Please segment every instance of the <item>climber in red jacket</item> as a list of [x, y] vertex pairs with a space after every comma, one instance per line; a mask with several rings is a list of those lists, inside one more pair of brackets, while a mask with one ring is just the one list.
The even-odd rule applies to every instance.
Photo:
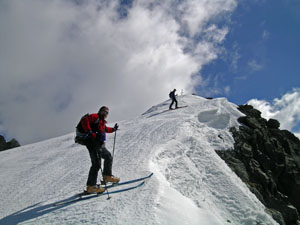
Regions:
[[106, 149], [105, 145], [106, 137], [106, 133], [111, 133], [115, 132], [118, 128], [117, 124], [113, 127], [106, 127], [106, 118], [109, 112], [109, 108], [103, 105], [99, 110], [97, 114], [87, 114], [82, 118], [77, 126], [76, 134], [76, 138], [81, 139], [83, 144], [87, 147], [91, 160], [92, 165], [91, 165], [87, 182], [87, 193], [101, 193], [105, 191], [105, 189], [99, 185], [96, 185], [99, 170], [101, 167], [101, 158], [104, 159], [103, 180], [105, 183], [110, 182], [114, 183], [118, 183], [120, 179], [112, 175], [112, 164], [113, 158], [110, 152]]

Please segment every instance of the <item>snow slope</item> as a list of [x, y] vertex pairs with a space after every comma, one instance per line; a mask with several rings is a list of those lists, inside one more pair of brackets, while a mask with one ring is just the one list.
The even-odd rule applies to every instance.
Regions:
[[[130, 225], [139, 224], [193, 224], [210, 225], [233, 224], [276, 224], [269, 215], [264, 212], [264, 207], [257, 199], [219, 157], [214, 150], [226, 150], [233, 147], [233, 139], [229, 131], [230, 126], [238, 126], [237, 118], [242, 115], [234, 104], [230, 103], [224, 98], [209, 100], [196, 96], [178, 96], [179, 105], [188, 107], [168, 111], [169, 100], [151, 108], [141, 116], [131, 120], [119, 122], [120, 129], [117, 133], [117, 139], [113, 169], [113, 173], [125, 180], [146, 175], [150, 171], [154, 172], [153, 177], [141, 188], [115, 195], [109, 200], [104, 196], [63, 206], [53, 207], [53, 203], [70, 198], [84, 188], [90, 165], [88, 153], [84, 146], [73, 144], [74, 133], [67, 135], [0, 153], [0, 196], [1, 200], [0, 211], [0, 224], [126, 224]], [[113, 134], [107, 134], [107, 148], [112, 150], [113, 140]]]

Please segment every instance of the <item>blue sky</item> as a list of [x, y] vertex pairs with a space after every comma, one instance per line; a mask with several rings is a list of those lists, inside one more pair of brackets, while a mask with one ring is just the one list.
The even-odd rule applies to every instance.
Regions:
[[300, 24], [300, 2], [296, 0], [282, 0], [278, 1], [264, 0], [243, 1], [231, 0], [208, 1], [198, 0], [170, 0], [166, 1], [146, 0], [55, 0], [51, 1], [33, 0], [24, 1], [14, 0], [2, 0], [0, 6], [0, 133], [8, 138], [15, 138], [23, 144], [31, 143], [72, 132], [80, 117], [87, 113], [97, 112], [102, 105], [110, 106], [109, 122], [133, 118], [144, 112], [150, 107], [167, 99], [169, 91], [174, 88], [206, 97], [225, 97], [235, 104], [244, 104], [249, 102], [263, 112], [263, 116], [276, 118], [282, 123], [282, 128], [291, 130], [300, 136], [300, 84], [299, 80]]
[[[300, 83], [300, 13], [300, 1], [242, 1], [233, 13], [231, 17], [230, 30], [224, 42], [225, 54], [205, 67], [202, 72], [203, 76], [207, 77], [211, 76], [215, 77], [220, 76], [219, 86], [230, 86], [230, 91], [228, 95], [229, 100], [237, 104], [243, 104], [253, 98], [263, 99], [269, 101], [281, 96], [295, 88], [299, 87]], [[222, 96], [225, 92], [214, 95], [216, 96]]]

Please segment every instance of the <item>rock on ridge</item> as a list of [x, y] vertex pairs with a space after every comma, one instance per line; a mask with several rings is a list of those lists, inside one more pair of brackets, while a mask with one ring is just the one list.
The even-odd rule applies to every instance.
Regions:
[[7, 142], [6, 141], [4, 137], [0, 135], [0, 151], [2, 151], [10, 149], [17, 147], [21, 146], [20, 145], [19, 142], [15, 139], [9, 140], [11, 141]]
[[279, 224], [288, 225], [300, 224], [299, 216], [300, 204], [300, 141], [295, 135], [288, 131], [279, 129], [280, 124], [277, 120], [271, 119], [267, 120], [261, 117], [261, 112], [248, 105], [241, 105], [238, 109], [246, 115], [237, 119], [241, 124], [240, 129], [230, 128], [235, 141], [234, 150], [222, 151], [216, 151], [220, 156], [242, 180], [246, 183], [249, 188], [267, 208], [267, 210]]

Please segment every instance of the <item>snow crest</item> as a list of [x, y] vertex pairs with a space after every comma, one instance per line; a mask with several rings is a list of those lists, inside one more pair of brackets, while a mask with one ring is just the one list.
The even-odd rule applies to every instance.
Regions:
[[[59, 207], [53, 207], [53, 203], [71, 198], [84, 188], [90, 164], [88, 153], [84, 146], [74, 145], [72, 134], [0, 153], [0, 180], [1, 184], [0, 191], [1, 200], [0, 215], [0, 224], [144, 224], [199, 224], [203, 225], [238, 224], [276, 224], [272, 218], [264, 212], [264, 207], [242, 182], [216, 154], [214, 150], [227, 150], [233, 148], [234, 141], [228, 129], [233, 126], [238, 126], [237, 118], [243, 115], [237, 110], [237, 106], [229, 102], [224, 98], [209, 100], [196, 96], [179, 96], [178, 101], [180, 106], [187, 106], [176, 110], [168, 110], [170, 99], [151, 108], [139, 117], [132, 120], [119, 122], [120, 129], [117, 133], [117, 138], [113, 169], [114, 174], [124, 180], [135, 178], [146, 175], [150, 171], [154, 172], [153, 177], [141, 188], [115, 195], [108, 201], [104, 196]], [[107, 148], [112, 150], [113, 135], [107, 135]]]

